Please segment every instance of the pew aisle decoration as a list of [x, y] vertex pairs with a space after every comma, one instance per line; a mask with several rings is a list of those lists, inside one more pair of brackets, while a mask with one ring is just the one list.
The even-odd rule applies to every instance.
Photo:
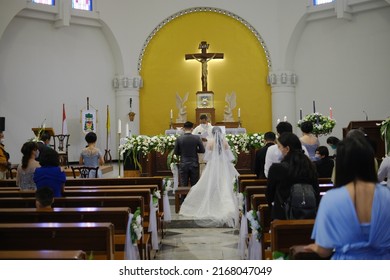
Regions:
[[313, 131], [312, 133], [318, 136], [326, 135], [332, 133], [332, 131], [336, 124], [336, 122], [334, 119], [327, 116], [323, 116], [323, 115], [317, 112], [315, 113], [306, 115], [302, 120], [299, 120], [297, 126], [300, 127], [302, 122], [309, 121], [313, 123]]
[[164, 221], [167, 222], [171, 222], [171, 213], [168, 195], [168, 192], [173, 190], [173, 179], [166, 177], [163, 180], [163, 204], [164, 210], [163, 208], [164, 216]]
[[389, 155], [390, 137], [390, 117], [388, 118], [380, 123], [376, 124], [379, 126], [380, 126], [380, 133], [385, 143], [385, 155]]
[[[148, 233], [149, 231], [151, 233], [151, 237], [152, 249], [157, 250], [159, 249], [158, 244], [157, 222], [157, 213], [156, 215], [158, 208], [158, 200], [157, 196], [160, 195], [161, 198], [161, 196], [159, 191], [154, 191], [150, 196], [150, 202], [149, 206], [150, 210], [149, 216], [149, 220]], [[153, 202], [157, 199], [157, 203]]]
[[261, 246], [262, 230], [259, 221], [258, 213], [253, 210], [249, 210], [246, 215], [249, 222], [252, 233], [249, 241], [248, 248], [248, 259], [251, 260], [258, 260], [262, 259], [262, 250]]
[[138, 260], [141, 258], [140, 257], [137, 245], [138, 240], [140, 240], [142, 236], [143, 228], [142, 223], [142, 219], [140, 215], [140, 208], [138, 207], [136, 211], [132, 215], [130, 212], [129, 216], [128, 225], [126, 231], [125, 250], [124, 259], [129, 260]]
[[154, 189], [152, 198], [153, 202], [153, 206], [155, 207], [158, 207], [158, 200], [161, 199], [161, 194], [159, 190], [155, 190]]

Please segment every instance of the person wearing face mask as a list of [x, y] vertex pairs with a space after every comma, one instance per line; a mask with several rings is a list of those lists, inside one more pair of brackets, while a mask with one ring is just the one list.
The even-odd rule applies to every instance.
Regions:
[[337, 145], [340, 141], [337, 137], [331, 136], [329, 137], [328, 137], [326, 141], [327, 141], [327, 143], [331, 148], [333, 151], [333, 155], [331, 157], [335, 158], [336, 156], [336, 151]]
[[325, 146], [320, 146], [316, 149], [315, 154], [316, 160], [314, 163], [316, 167], [317, 173], [319, 178], [331, 178], [334, 166], [334, 160], [330, 157], [329, 156], [329, 151], [327, 147]]
[[318, 206], [320, 198], [318, 179], [316, 171], [313, 162], [304, 154], [300, 140], [296, 135], [290, 132], [283, 132], [277, 140], [277, 146], [282, 154], [283, 158], [281, 162], [272, 164], [269, 170], [267, 183], [266, 198], [271, 211], [271, 215], [272, 219], [286, 219], [286, 214], [283, 205], [290, 196], [291, 188], [294, 184], [310, 184], [313, 188], [316, 196], [317, 206]]
[[208, 120], [208, 119], [207, 115], [203, 114], [200, 117], [200, 123], [198, 126], [193, 129], [192, 134], [200, 135], [202, 137], [202, 141], [207, 141], [207, 138], [212, 136], [212, 129], [213, 127]]
[[0, 179], [4, 179], [6, 178], [6, 174], [10, 165], [9, 160], [9, 154], [5, 151], [4, 146], [4, 135], [3, 131], [0, 131]]
[[16, 183], [18, 187], [19, 187], [21, 191], [27, 191], [36, 190], [36, 185], [33, 179], [35, 170], [37, 168], [41, 166], [36, 159], [39, 155], [39, 151], [38, 146], [36, 142], [27, 142], [22, 145], [21, 151], [23, 155], [21, 164], [18, 165], [16, 178]]
[[[208, 120], [208, 118], [206, 114], [202, 114], [201, 116], [200, 114], [200, 124], [196, 127], [193, 129], [192, 134], [201, 136], [202, 141], [205, 148], [207, 143], [207, 138], [212, 137], [212, 131], [213, 127]], [[200, 175], [203, 173], [206, 163], [203, 158], [205, 154], [198, 154], [199, 162], [199, 167]]]

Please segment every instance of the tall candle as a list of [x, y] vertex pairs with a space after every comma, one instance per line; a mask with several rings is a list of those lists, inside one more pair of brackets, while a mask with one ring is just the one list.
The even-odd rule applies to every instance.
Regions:
[[238, 108], [238, 117], [242, 116], [241, 115], [240, 112], [240, 108]]
[[302, 107], [300, 110], [300, 120], [302, 120]]
[[313, 99], [313, 113], [315, 113], [316, 112], [315, 101]]
[[126, 123], [126, 137], [129, 137], [129, 125], [130, 124]]
[[288, 121], [287, 120], [287, 116], [284, 116], [284, 122]]
[[330, 113], [329, 111], [330, 115], [329, 113], [330, 116], [330, 118], [331, 120], [333, 116], [332, 111], [332, 107], [330, 107], [329, 109]]
[[118, 119], [118, 129], [117, 127], [118, 131], [118, 134], [121, 134], [121, 121], [122, 120]]
[[172, 120], [173, 116], [173, 112], [171, 108], [170, 113], [170, 117]]

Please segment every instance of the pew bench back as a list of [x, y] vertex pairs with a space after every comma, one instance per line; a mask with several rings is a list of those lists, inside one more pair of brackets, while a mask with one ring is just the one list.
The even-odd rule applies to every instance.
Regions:
[[114, 226], [110, 223], [0, 223], [0, 250], [81, 250], [87, 252], [92, 252], [95, 258], [114, 259], [115, 248], [114, 247]]

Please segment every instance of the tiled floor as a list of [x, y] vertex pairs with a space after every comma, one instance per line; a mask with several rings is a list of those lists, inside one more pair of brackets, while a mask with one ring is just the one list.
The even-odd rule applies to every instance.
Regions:
[[172, 222], [167, 224], [166, 234], [162, 240], [161, 248], [157, 253], [155, 259], [168, 260], [235, 260], [240, 259], [237, 249], [238, 243], [238, 230], [231, 228], [208, 228], [200, 226], [201, 222], [186, 219], [174, 212], [174, 206], [173, 199], [170, 199]]
[[[175, 213], [174, 206], [174, 198], [170, 196], [171, 213], [172, 223], [166, 223], [166, 233], [161, 243], [160, 250], [155, 254], [155, 259], [160, 260], [236, 260], [240, 259], [237, 248], [238, 244], [239, 233], [237, 229], [229, 228], [208, 228], [202, 227], [195, 221], [186, 219]], [[103, 175], [103, 177], [118, 177], [118, 164], [113, 164], [114, 169], [113, 171]]]

